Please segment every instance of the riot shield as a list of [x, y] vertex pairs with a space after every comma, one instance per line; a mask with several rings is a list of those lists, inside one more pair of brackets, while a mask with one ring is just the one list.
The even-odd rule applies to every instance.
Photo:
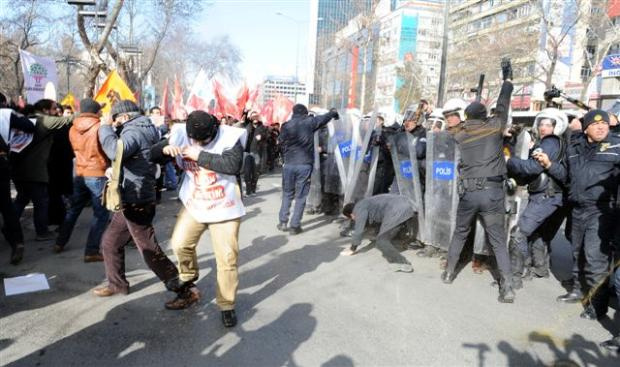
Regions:
[[[505, 199], [506, 211], [506, 228], [507, 240], [509, 240], [511, 231], [517, 224], [520, 214], [527, 205], [528, 195], [526, 186], [522, 186], [520, 185], [508, 192]], [[529, 132], [525, 128], [518, 136], [515, 146], [513, 150], [513, 155], [517, 158], [525, 160], [529, 158], [530, 143], [532, 142], [532, 138]]]
[[456, 223], [456, 217], [459, 198], [457, 189], [459, 152], [457, 143], [449, 132], [444, 131], [432, 132], [428, 131], [427, 136], [426, 171], [425, 211], [425, 237], [429, 245], [445, 250], [449, 247]]
[[349, 161], [351, 156], [352, 134], [352, 120], [356, 117], [347, 112], [341, 116], [339, 120], [333, 120], [328, 123], [329, 141], [329, 146], [330, 152], [334, 152], [334, 157], [340, 179], [341, 189], [343, 191], [346, 186], [347, 180], [347, 171], [349, 167]]
[[415, 211], [418, 219], [418, 227], [415, 233], [415, 237], [420, 241], [425, 240], [424, 229], [424, 207], [422, 201], [421, 189], [417, 157], [415, 152], [416, 140], [411, 134], [403, 131], [388, 137], [388, 142], [389, 146], [395, 173], [395, 180], [398, 187], [399, 194], [407, 197]]
[[347, 177], [344, 198], [344, 203], [354, 202], [359, 199], [363, 198], [367, 190], [369, 180], [370, 164], [372, 160], [368, 148], [371, 136], [376, 125], [376, 112], [373, 112], [371, 117], [352, 121], [351, 156], [349, 160], [349, 168], [347, 171]]
[[313, 168], [311, 176], [310, 185], [310, 189], [307, 200], [308, 212], [313, 213], [318, 211], [321, 203], [322, 197], [321, 192], [321, 170], [319, 146], [319, 133], [317, 130], [314, 134], [314, 157]]

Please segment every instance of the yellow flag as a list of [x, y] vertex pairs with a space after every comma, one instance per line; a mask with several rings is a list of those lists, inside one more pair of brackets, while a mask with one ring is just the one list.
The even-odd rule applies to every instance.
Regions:
[[75, 110], [76, 106], [75, 102], [75, 98], [73, 94], [70, 91], [63, 99], [60, 103], [63, 106], [69, 105], [70, 106]]
[[105, 114], [109, 113], [112, 106], [116, 101], [125, 100], [129, 100], [136, 102], [134, 94], [118, 74], [116, 70], [112, 70], [98, 92], [94, 100], [101, 104], [106, 103], [101, 112]]

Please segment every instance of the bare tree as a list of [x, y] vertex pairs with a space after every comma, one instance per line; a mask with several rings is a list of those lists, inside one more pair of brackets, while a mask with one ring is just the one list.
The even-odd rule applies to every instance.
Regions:
[[614, 25], [607, 12], [609, 0], [592, 0], [592, 6], [588, 14], [587, 23], [587, 47], [583, 49], [584, 54], [585, 64], [588, 72], [583, 80], [583, 88], [580, 95], [580, 100], [584, 101], [590, 85], [600, 70], [601, 64], [613, 45], [620, 43], [620, 30], [618, 26]]
[[[107, 16], [104, 29], [99, 37], [95, 34], [90, 37], [86, 29], [84, 16], [77, 12], [77, 25], [81, 41], [89, 56], [89, 64], [87, 68], [86, 81], [86, 87], [85, 94], [90, 97], [94, 96], [96, 81], [100, 71], [108, 72], [109, 68], [102, 56], [102, 52], [107, 44], [114, 25], [115, 26], [121, 10], [123, 6], [124, 0], [117, 0], [109, 15]], [[83, 10], [84, 7], [80, 5], [77, 10]], [[107, 0], [103, 5], [107, 7]]]
[[2, 74], [3, 86], [9, 95], [16, 96], [20, 94], [22, 90], [24, 81], [20, 63], [19, 50], [30, 50], [45, 43], [49, 37], [46, 33], [47, 27], [51, 19], [47, 15], [47, 4], [34, 0], [27, 0], [12, 3], [10, 10], [0, 16], [0, 73]]
[[421, 99], [425, 89], [423, 87], [425, 83], [424, 78], [425, 76], [420, 66], [417, 62], [412, 60], [413, 61], [405, 61], [402, 66], [397, 66], [397, 75], [402, 84], [396, 91], [394, 97], [398, 101], [400, 108], [399, 113], [403, 113], [409, 105]]
[[[540, 75], [536, 75], [535, 78], [540, 81], [545, 83], [545, 88], [548, 89], [554, 84], [553, 79], [562, 49], [568, 49], [573, 41], [571, 35], [574, 34], [576, 26], [584, 19], [584, 12], [587, 12], [587, 3], [590, 1], [578, 0], [552, 1], [537, 0], [531, 0], [532, 5], [540, 15], [541, 19], [540, 31], [544, 33], [546, 43], [542, 52], [545, 57], [538, 60], [537, 65], [541, 71]], [[567, 9], [571, 16], [563, 16]]]

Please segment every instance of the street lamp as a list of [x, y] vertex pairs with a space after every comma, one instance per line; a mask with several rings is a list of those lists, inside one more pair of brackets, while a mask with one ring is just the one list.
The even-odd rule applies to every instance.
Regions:
[[300, 26], [302, 22], [279, 11], [275, 14], [283, 17], [296, 23], [297, 27], [296, 58], [295, 76], [296, 80], [295, 91], [295, 102], [297, 103], [298, 90], [299, 82], [299, 73], [298, 75], [299, 67], [299, 46]]

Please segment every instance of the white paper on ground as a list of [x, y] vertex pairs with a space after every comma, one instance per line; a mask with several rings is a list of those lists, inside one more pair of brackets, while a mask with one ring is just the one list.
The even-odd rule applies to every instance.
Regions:
[[5, 294], [8, 296], [39, 291], [42, 290], [49, 290], [49, 285], [45, 274], [39, 273], [28, 274], [28, 275], [9, 278], [4, 279]]

